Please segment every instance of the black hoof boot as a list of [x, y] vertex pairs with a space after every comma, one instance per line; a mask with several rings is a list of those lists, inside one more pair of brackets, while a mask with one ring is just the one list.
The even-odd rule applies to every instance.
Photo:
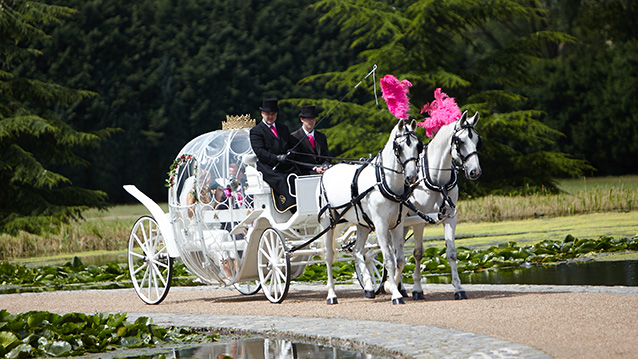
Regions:
[[336, 297], [332, 298], [328, 298], [327, 300], [327, 304], [329, 305], [338, 304], [338, 301]]
[[420, 292], [413, 291], [412, 294], [413, 299], [416, 300], [424, 300], [425, 298], [424, 293], [422, 291]]
[[407, 298], [409, 297], [407, 292], [403, 287], [401, 284], [398, 288], [398, 289], [400, 292], [403, 298]]
[[454, 298], [455, 300], [468, 299], [468, 297], [465, 291], [461, 291], [459, 292], [455, 292], [454, 294]]
[[364, 296], [367, 298], [374, 299], [376, 296], [374, 291], [364, 290]]
[[392, 304], [394, 305], [401, 304], [405, 304], [404, 300], [402, 299], [404, 298], [398, 298], [396, 299], [392, 299]]

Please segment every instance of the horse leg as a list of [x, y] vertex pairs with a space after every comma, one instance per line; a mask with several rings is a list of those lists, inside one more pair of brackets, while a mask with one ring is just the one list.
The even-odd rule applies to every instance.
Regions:
[[377, 232], [377, 237], [383, 256], [385, 269], [388, 273], [388, 277], [384, 285], [386, 292], [392, 293], [392, 304], [405, 304], [403, 297], [397, 286], [396, 279], [396, 273], [397, 263], [394, 251], [391, 245], [387, 225], [385, 226], [377, 226], [376, 230]]
[[404, 237], [404, 228], [401, 226], [397, 226], [390, 231], [391, 240], [396, 260], [396, 266], [395, 281], [397, 284], [398, 289], [404, 299], [408, 297], [407, 292], [404, 288], [402, 282], [402, 272], [405, 266], [405, 259], [404, 246], [405, 242]]
[[454, 299], [468, 299], [466, 292], [462, 287], [458, 273], [457, 262], [457, 253], [455, 243], [455, 230], [457, 221], [456, 216], [445, 221], [444, 226], [446, 249], [446, 254], [450, 267], [452, 279], [452, 284], [454, 287]]
[[413, 275], [413, 282], [412, 295], [414, 300], [421, 300], [425, 298], [423, 291], [422, 284], [421, 265], [424, 254], [423, 243], [423, 234], [424, 224], [413, 225], [413, 233], [414, 247], [413, 254], [415, 262], [415, 267]]
[[[328, 293], [327, 298], [327, 304], [338, 304], [337, 298], [335, 290], [333, 274], [332, 270], [332, 266], [334, 259], [334, 229], [332, 229], [327, 231], [324, 235], [325, 259], [326, 266], [327, 284]], [[322, 219], [321, 223], [324, 229], [328, 226], [328, 219]]]
[[354, 254], [355, 264], [359, 270], [359, 271], [364, 289], [364, 296], [367, 298], [375, 298], [375, 291], [370, 272], [367, 265], [365, 251], [365, 245], [371, 229], [357, 224], [357, 237], [353, 253]]

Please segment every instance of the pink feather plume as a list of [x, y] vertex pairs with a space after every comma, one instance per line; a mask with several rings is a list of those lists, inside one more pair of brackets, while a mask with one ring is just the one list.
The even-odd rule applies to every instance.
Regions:
[[407, 113], [410, 107], [408, 95], [409, 89], [412, 85], [408, 80], [404, 80], [400, 81], [392, 75], [387, 75], [380, 79], [380, 84], [383, 96], [388, 106], [389, 111], [398, 119], [405, 119], [409, 118]]
[[457, 120], [462, 114], [458, 106], [455, 101], [455, 99], [442, 92], [440, 88], [437, 88], [434, 93], [434, 101], [431, 103], [426, 103], [421, 110], [421, 114], [427, 112], [430, 117], [428, 117], [422, 122], [417, 123], [417, 125], [426, 129], [426, 136], [433, 137], [435, 133], [439, 131], [441, 127]]

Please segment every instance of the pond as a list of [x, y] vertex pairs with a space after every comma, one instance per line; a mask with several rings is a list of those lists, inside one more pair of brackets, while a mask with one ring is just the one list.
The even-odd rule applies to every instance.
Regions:
[[131, 350], [118, 353], [117, 358], [138, 358], [153, 359], [157, 358], [204, 359], [286, 359], [293, 358], [316, 359], [325, 359], [334, 358], [353, 359], [392, 358], [378, 353], [367, 353], [320, 345], [307, 343], [299, 341], [280, 338], [271, 338], [251, 337], [226, 340], [219, 342], [179, 348], [167, 351], [149, 353], [148, 350]]
[[[514, 284], [547, 285], [597, 285], [620, 286], [638, 286], [638, 260], [622, 260], [620, 261], [596, 261], [563, 263], [551, 265], [516, 268], [509, 268], [491, 269], [470, 273], [459, 273], [462, 284]], [[446, 275], [426, 275], [427, 283], [450, 283], [450, 274]]]

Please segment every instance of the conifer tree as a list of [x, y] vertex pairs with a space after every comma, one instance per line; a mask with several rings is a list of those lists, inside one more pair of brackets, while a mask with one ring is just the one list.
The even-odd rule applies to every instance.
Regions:
[[[549, 42], [565, 42], [573, 40], [564, 33], [534, 30], [533, 23], [544, 19], [545, 11], [539, 1], [517, 0], [495, 1], [471, 0], [401, 1], [350, 0], [321, 0], [312, 6], [327, 12], [323, 19], [337, 20], [343, 28], [354, 32], [351, 45], [365, 48], [360, 54], [361, 62], [342, 72], [325, 74], [309, 77], [305, 81], [323, 80], [330, 86], [346, 87], [354, 84], [376, 64], [379, 70], [376, 80], [387, 73], [411, 81], [410, 95], [412, 106], [411, 117], [422, 120], [419, 110], [424, 104], [433, 100], [434, 89], [440, 88], [450, 96], [455, 97], [461, 109], [480, 113], [479, 131], [485, 145], [479, 155], [484, 170], [479, 189], [475, 186], [471, 192], [479, 194], [491, 191], [518, 192], [527, 189], [556, 189], [553, 179], [557, 176], [576, 176], [591, 168], [585, 161], [576, 159], [568, 154], [550, 151], [547, 146], [563, 135], [539, 121], [541, 112], [526, 107], [526, 99], [516, 91], [519, 86], [530, 80], [528, 68], [543, 55], [543, 45]], [[367, 102], [362, 104], [351, 103], [339, 106], [331, 120], [333, 126], [326, 131], [335, 150], [349, 157], [357, 157], [380, 149], [393, 124], [384, 103]], [[374, 88], [369, 81], [365, 89], [370, 91]], [[464, 191], [470, 191], [468, 182]], [[328, 106], [335, 101], [325, 101]]]
[[72, 9], [32, 1], [14, 0], [0, 0], [0, 181], [0, 232], [14, 234], [21, 230], [36, 233], [48, 230], [55, 230], [60, 224], [81, 216], [81, 211], [90, 208], [106, 208], [106, 195], [102, 192], [76, 187], [59, 171], [66, 166], [88, 165], [78, 154], [78, 150], [93, 146], [110, 133], [108, 129], [95, 133], [87, 133], [76, 131], [65, 122], [67, 108], [86, 98], [94, 96], [91, 92], [71, 89], [39, 79], [21, 77], [15, 70], [16, 66], [28, 58], [43, 55], [36, 46], [48, 37], [46, 29], [60, 22], [74, 13]]

